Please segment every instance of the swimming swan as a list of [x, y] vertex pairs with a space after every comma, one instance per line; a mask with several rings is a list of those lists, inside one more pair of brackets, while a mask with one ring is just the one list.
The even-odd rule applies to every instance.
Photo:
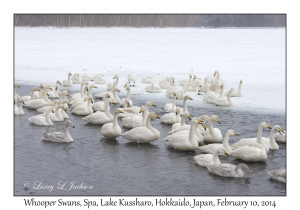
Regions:
[[164, 107], [164, 110], [167, 112], [174, 112], [174, 113], [176, 112], [176, 108], [175, 99], [176, 99], [178, 98], [175, 91], [174, 93], [173, 91], [173, 102], [171, 103], [166, 103]]
[[39, 91], [40, 90], [36, 87], [34, 87], [29, 95], [30, 96], [23, 96], [21, 97], [24, 101], [25, 102], [32, 100], [34, 100], [35, 99], [34, 94], [35, 91]]
[[63, 142], [72, 142], [73, 140], [73, 139], [70, 134], [68, 128], [69, 126], [75, 129], [75, 127], [72, 123], [72, 122], [68, 120], [65, 125], [64, 129], [64, 133], [60, 132], [44, 133], [42, 139], [42, 140], [46, 141], [57, 142], [65, 143]]
[[24, 106], [26, 106], [28, 108], [32, 109], [36, 109], [40, 108], [44, 106], [50, 106], [52, 102], [51, 101], [48, 97], [47, 90], [51, 89], [49, 88], [51, 87], [46, 87], [42, 92], [42, 98], [34, 100], [27, 101]]
[[228, 154], [224, 148], [220, 148], [213, 154], [203, 154], [195, 156], [194, 159], [198, 165], [205, 167], [212, 165], [218, 165], [222, 163], [220, 161], [218, 155], [224, 153], [222, 154], [228, 155]]
[[236, 166], [232, 164], [216, 164], [208, 166], [207, 165], [207, 170], [208, 168], [209, 172], [220, 176], [227, 177], [246, 178], [250, 178], [249, 171], [249, 167], [245, 164], [241, 163]]
[[87, 100], [88, 102], [87, 104], [79, 105], [74, 108], [71, 112], [72, 114], [81, 115], [89, 115], [93, 113], [92, 104], [93, 104], [93, 100], [90, 96]]
[[267, 144], [269, 148], [270, 149], [274, 150], [278, 150], [279, 148], [279, 147], [275, 140], [274, 135], [276, 130], [280, 132], [278, 133], [282, 133], [283, 131], [279, 125], [274, 125], [276, 126], [273, 126], [272, 130], [271, 128], [270, 137], [268, 138], [262, 137], [262, 139], [263, 143]]
[[72, 75], [71, 71], [69, 74], [68, 72], [68, 80], [63, 80], [62, 85], [65, 87], [72, 87], [73, 85], [73, 83], [70, 77], [72, 76]]
[[132, 142], [139, 143], [149, 143], [153, 141], [158, 139], [160, 136], [160, 132], [156, 129], [151, 126], [150, 122], [151, 118], [157, 118], [159, 119], [158, 115], [154, 112], [150, 112], [146, 120], [146, 122], [145, 126], [141, 127], [137, 127], [130, 130], [122, 134], [123, 137]]
[[197, 118], [193, 118], [191, 121], [191, 124], [190, 129], [188, 135], [186, 135], [186, 132], [179, 132], [175, 135], [171, 135], [169, 139], [167, 140], [169, 146], [177, 150], [181, 150], [185, 151], [196, 150], [198, 147], [198, 142], [195, 138], [195, 130], [198, 124], [202, 123], [203, 121]]
[[107, 86], [107, 90], [111, 91], [112, 90], [119, 87], [118, 86], [119, 79], [118, 75], [116, 75], [112, 78], [115, 79], [117, 79], [112, 83], [108, 83]]
[[53, 109], [53, 107], [49, 107], [45, 115], [42, 114], [40, 115], [33, 116], [27, 119], [33, 124], [38, 125], [43, 125], [47, 126], [49, 125], [53, 125], [53, 122], [50, 120], [49, 115], [51, 111], [54, 112]]
[[154, 85], [153, 81], [151, 84], [152, 85], [150, 85], [146, 87], [145, 88], [146, 91], [150, 93], [160, 93], [161, 92], [161, 88]]
[[253, 142], [248, 145], [244, 146], [243, 146], [231, 151], [229, 154], [229, 155], [242, 160], [252, 162], [258, 162], [258, 161], [262, 162], [266, 162], [267, 160], [267, 156], [265, 148], [260, 144], [256, 142]]
[[121, 129], [119, 125], [118, 124], [117, 117], [118, 119], [118, 114], [123, 112], [119, 109], [116, 109], [114, 112], [113, 121], [109, 123], [104, 124], [101, 129], [101, 134], [107, 139], [114, 139], [119, 136], [121, 135]]
[[132, 104], [132, 100], [130, 100], [130, 86], [126, 85], [127, 94], [126, 98], [120, 99], [120, 106], [123, 107], [124, 107], [125, 99], [127, 99], [128, 103], [127, 105], [130, 106], [132, 106], [133, 102]]
[[208, 123], [208, 130], [206, 130], [203, 134], [204, 138], [204, 142], [205, 141], [209, 143], [217, 143], [222, 141], [223, 139], [221, 131], [217, 128], [213, 128], [212, 123], [214, 121], [220, 124], [220, 120], [219, 119], [216, 115], [213, 115], [209, 118]]
[[24, 115], [25, 113], [23, 109], [24, 101], [23, 99], [19, 98], [18, 97], [19, 105], [17, 108], [15, 105], [15, 110], [14, 114], [17, 115]]
[[283, 182], [285, 183], [286, 181], [286, 169], [277, 169], [279, 170], [267, 171], [270, 176], [270, 178], [271, 178], [278, 181]]
[[164, 114], [161, 118], [162, 123], [174, 125], [172, 124], [176, 123], [180, 123], [181, 119], [179, 106], [178, 108], [177, 106], [176, 111], [175, 113], [170, 113]]
[[[220, 97], [218, 98], [214, 101], [213, 102], [216, 106], [229, 107], [233, 106], [233, 104], [231, 100], [231, 95], [234, 90], [235, 89], [231, 88], [227, 96], [228, 97], [222, 97], [220, 93]], [[223, 87], [222, 90], [223, 92]]]
[[262, 122], [259, 126], [257, 134], [258, 135], [254, 138], [244, 138], [239, 141], [240, 142], [234, 143], [231, 147], [231, 149], [234, 150], [240, 147], [246, 146], [247, 145], [252, 142], [256, 142], [262, 145], [263, 145], [267, 153], [269, 150], [269, 146], [263, 142], [262, 137], [262, 132], [263, 128], [266, 128], [271, 129], [270, 125], [268, 123], [264, 122]]
[[281, 133], [278, 132], [274, 134], [274, 138], [277, 142], [286, 143], [286, 131], [284, 131]]
[[182, 86], [183, 86], [187, 84], [192, 84], [192, 77], [193, 79], [192, 74], [189, 74], [189, 79], [183, 79], [177, 82]]
[[204, 153], [214, 154], [219, 148], [225, 148], [225, 150], [229, 153], [230, 153], [232, 149], [231, 148], [229, 145], [228, 141], [230, 136], [232, 135], [237, 136], [237, 133], [234, 131], [230, 129], [231, 130], [228, 130], [224, 137], [223, 142], [223, 144], [218, 143], [210, 144], [199, 147], [200, 150]]

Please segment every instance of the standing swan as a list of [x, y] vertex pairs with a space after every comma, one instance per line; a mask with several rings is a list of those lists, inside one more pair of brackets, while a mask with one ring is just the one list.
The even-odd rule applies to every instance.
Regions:
[[133, 85], [131, 86], [135, 86], [135, 82], [137, 79], [137, 78], [136, 74], [131, 73], [131, 74], [128, 75], [128, 77], [129, 87], [130, 85], [131, 87], [130, 82], [133, 82]]
[[160, 132], [156, 129], [151, 126], [150, 122], [151, 118], [157, 118], [159, 119], [158, 115], [154, 112], [150, 112], [147, 118], [145, 126], [141, 127], [137, 127], [130, 130], [122, 134], [123, 137], [132, 142], [139, 143], [149, 143], [153, 141], [158, 139], [160, 136]]
[[117, 120], [119, 112], [120, 113], [122, 113], [122, 111], [118, 109], [117, 108], [114, 112], [113, 121], [112, 123], [107, 123], [102, 126], [101, 130], [101, 134], [107, 139], [114, 139], [119, 136], [121, 135], [121, 129], [119, 125]]
[[220, 176], [227, 177], [247, 178], [250, 178], [249, 173], [249, 167], [245, 164], [241, 163], [236, 166], [232, 164], [216, 164], [208, 166], [207, 165], [207, 170], [208, 168], [209, 172]]
[[62, 85], [65, 87], [72, 87], [73, 85], [73, 83], [71, 79], [72, 73], [70, 73], [72, 72], [68, 73], [68, 80], [63, 80]]
[[59, 142], [72, 142], [73, 140], [73, 139], [70, 134], [68, 128], [69, 126], [75, 129], [75, 126], [68, 120], [65, 125], [64, 132], [65, 133], [60, 132], [44, 133], [42, 139], [42, 140], [46, 141]]

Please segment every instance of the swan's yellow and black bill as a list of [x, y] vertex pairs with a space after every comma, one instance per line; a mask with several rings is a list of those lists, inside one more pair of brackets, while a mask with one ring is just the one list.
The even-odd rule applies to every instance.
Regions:
[[238, 135], [235, 131], [234, 134], [236, 137]]
[[224, 155], [230, 156], [229, 155], [226, 150], [222, 151], [224, 152]]

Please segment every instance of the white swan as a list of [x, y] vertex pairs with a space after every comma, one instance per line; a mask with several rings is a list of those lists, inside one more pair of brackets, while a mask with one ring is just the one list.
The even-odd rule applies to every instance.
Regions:
[[195, 118], [194, 117], [191, 121], [191, 126], [188, 134], [187, 136], [185, 132], [179, 132], [175, 135], [171, 135], [169, 139], [167, 140], [169, 146], [177, 150], [185, 150], [183, 151], [196, 150], [198, 147], [198, 142], [195, 138], [195, 130], [198, 124], [203, 122], [202, 120]]
[[187, 112], [183, 112], [182, 116], [181, 117], [181, 122], [179, 123], [174, 123], [172, 126], [172, 130], [174, 130], [182, 126], [185, 126], [186, 125], [185, 120], [186, 118], [190, 120], [191, 120], [190, 114]]
[[112, 83], [108, 83], [107, 86], [107, 90], [111, 91], [112, 90], [119, 87], [118, 86], [119, 79], [118, 75], [116, 75], [112, 78], [115, 79], [117, 79]]
[[38, 109], [37, 108], [37, 112], [42, 114], [47, 112], [48, 109], [50, 109], [48, 108], [52, 106], [54, 110], [59, 104], [60, 106], [60, 103], [58, 99], [57, 99], [53, 101], [52, 101], [51, 105], [47, 106], [44, 106]]
[[62, 115], [64, 119], [69, 118], [69, 117], [65, 110], [67, 110], [67, 109], [69, 106], [68, 100], [66, 99], [64, 99], [61, 104], [65, 105], [64, 106], [63, 110], [62, 108], [61, 111]]
[[91, 81], [92, 79], [92, 77], [90, 75], [86, 74], [82, 75], [81, 76], [82, 81]]
[[234, 143], [230, 148], [234, 150], [240, 147], [242, 147], [248, 145], [249, 143], [256, 142], [262, 145], [263, 145], [267, 152], [269, 151], [269, 146], [263, 142], [262, 137], [262, 132], [263, 128], [267, 128], [271, 129], [270, 125], [268, 123], [264, 122], [262, 122], [259, 126], [257, 134], [258, 135], [254, 138], [244, 138], [242, 139], [238, 142]]
[[189, 74], [189, 79], [183, 79], [177, 82], [181, 85], [182, 86], [183, 86], [187, 84], [192, 84], [192, 74]]
[[203, 99], [205, 101], [208, 103], [212, 104], [219, 96], [220, 98], [220, 94], [218, 92], [219, 88], [220, 89], [222, 90], [224, 86], [224, 84], [220, 85], [222, 86], [217, 86], [214, 91], [209, 91], [204, 94]]
[[79, 105], [85, 104], [84, 99], [87, 97], [89, 97], [88, 90], [89, 92], [89, 87], [86, 85], [84, 88], [84, 94], [83, 96], [85, 97], [78, 97], [73, 100], [70, 101], [71, 108], [74, 108]]
[[164, 114], [161, 118], [162, 123], [174, 125], [172, 124], [176, 123], [180, 123], [181, 119], [179, 106], [178, 108], [177, 106], [176, 111], [175, 113], [170, 113]]
[[134, 84], [132, 86], [135, 86], [135, 80], [136, 82], [137, 78], [136, 74], [131, 73], [127, 76], [129, 77], [127, 78], [129, 83], [129, 87], [130, 85], [131, 87], [130, 82], [133, 82]]
[[[149, 114], [148, 107], [149, 106], [154, 106], [155, 108], [155, 104], [151, 101], [147, 101], [144, 106], [144, 111], [141, 110], [141, 107], [133, 106], [122, 110], [125, 115], [126, 111], [128, 114], [127, 116], [122, 119], [122, 125], [125, 127], [129, 128], [133, 128], [134, 125], [138, 126], [139, 124], [145, 125], [146, 120]], [[142, 114], [138, 114], [138, 113], [142, 112]], [[130, 111], [126, 110], [129, 109]]]
[[218, 156], [223, 153], [224, 155], [228, 155], [227, 151], [223, 148], [219, 148], [214, 154], [203, 154], [195, 156], [194, 155], [194, 159], [198, 165], [205, 167], [212, 165], [217, 165], [221, 164], [221, 163]]
[[[63, 104], [60, 105], [56, 106], [54, 110], [54, 113], [50, 113], [49, 116], [50, 120], [53, 122], [59, 121], [63, 121], [64, 119], [64, 118], [60, 109], [63, 109], [65, 111], [67, 110], [65, 109]], [[46, 113], [42, 114], [40, 115], [46, 115]]]
[[17, 93], [15, 88], [20, 88], [18, 84], [15, 84], [14, 87], [14, 99], [16, 100], [20, 97]]
[[117, 117], [118, 119], [118, 114], [123, 112], [119, 109], [116, 109], [114, 112], [113, 121], [109, 123], [104, 124], [101, 129], [101, 134], [107, 139], [114, 139], [119, 136], [121, 135], [121, 129], [119, 125], [118, 124]]
[[209, 91], [209, 87], [210, 85], [208, 81], [208, 78], [205, 78], [204, 83], [205, 84], [202, 84], [199, 88], [199, 90], [198, 94], [200, 94], [200, 92], [205, 92]]
[[29, 96], [23, 96], [21, 97], [24, 101], [25, 102], [32, 100], [34, 100], [35, 99], [34, 94], [35, 91], [39, 91], [40, 90], [36, 87], [34, 87], [31, 92]]
[[164, 107], [164, 110], [167, 112], [176, 112], [176, 108], [175, 99], [179, 98], [178, 97], [176, 94], [176, 92], [173, 92], [173, 102], [171, 103], [166, 103]]
[[245, 164], [241, 163], [236, 166], [232, 164], [216, 164], [208, 166], [207, 167], [207, 168], [211, 174], [212, 173], [223, 177], [229, 177], [244, 178], [248, 178], [250, 177], [249, 172], [249, 167]]
[[[231, 97], [241, 97], [242, 95], [242, 90], [241, 92], [242, 85], [242, 81], [241, 79], [239, 85], [238, 90], [234, 90], [231, 94]], [[228, 95], [229, 93], [229, 91], [225, 92], [225, 95]]]
[[150, 93], [160, 93], [161, 92], [161, 88], [157, 86], [154, 85], [154, 83], [150, 83], [152, 84], [146, 87], [145, 88], [146, 91]]
[[261, 162], [265, 162], [267, 161], [267, 157], [266, 150], [261, 144], [254, 142], [253, 142], [249, 144], [250, 145], [240, 147], [231, 151], [229, 154], [229, 155], [242, 160], [246, 161], [255, 162], [259, 161]]
[[103, 124], [108, 123], [113, 121], [113, 115], [110, 113], [109, 108], [109, 100], [108, 96], [105, 100], [105, 110], [104, 112], [100, 111], [96, 111], [95, 113], [92, 113], [87, 116], [83, 118], [82, 119], [88, 123], [95, 124]]
[[184, 111], [185, 112], [189, 113], [187, 107], [187, 100], [194, 100], [189, 96], [185, 95], [183, 99], [183, 108], [180, 108], [180, 113], [181, 115]]
[[43, 125], [47, 126], [49, 125], [53, 125], [53, 122], [50, 120], [49, 115], [52, 110], [53, 113], [53, 107], [49, 107], [45, 115], [39, 115], [33, 116], [27, 119], [33, 124], [38, 125]]
[[73, 128], [75, 128], [71, 121], [67, 121], [64, 129], [64, 133], [60, 132], [44, 133], [42, 139], [42, 140], [46, 141], [59, 142], [72, 142], [73, 140], [73, 139], [70, 134], [68, 128], [69, 126]]
[[215, 71], [213, 76], [214, 76], [211, 81], [209, 89], [211, 91], [216, 91], [214, 90], [218, 87], [216, 86], [222, 86], [220, 85], [224, 83], [223, 82], [221, 78], [220, 77], [219, 71]]
[[95, 79], [91, 78], [94, 80], [95, 84], [107, 84], [107, 80], [105, 79], [103, 75], [99, 74], [98, 77], [94, 78]]
[[[181, 126], [167, 133], [172, 134], [173, 134], [177, 132], [179, 132], [185, 130], [190, 130], [190, 125], [185, 125]], [[205, 122], [203, 122], [202, 125], [198, 125], [197, 128], [199, 132], [201, 135], [205, 132], [206, 128], [206, 126]], [[199, 117], [198, 118], [202, 120], [204, 121], [209, 121], [207, 120], [209, 119], [208, 115], [203, 115]], [[197, 131], [196, 134], [197, 136]], [[203, 138], [204, 140], [204, 137]]]
[[50, 95], [47, 97], [52, 98], [59, 98], [60, 90], [59, 89], [59, 85], [56, 85], [54, 91], [48, 91], [48, 95]]
[[[214, 101], [213, 102], [216, 106], [229, 107], [233, 106], [233, 104], [231, 100], [231, 95], [234, 90], [235, 89], [231, 88], [227, 96], [228, 97], [222, 97], [220, 93], [220, 97], [218, 98]], [[223, 92], [223, 87], [222, 90]]]
[[38, 90], [34, 91], [33, 97], [34, 99], [38, 99], [41, 98], [42, 93], [44, 89], [43, 85], [41, 82], [39, 92]]
[[18, 101], [19, 105], [18, 107], [16, 106], [15, 105], [15, 110], [14, 114], [17, 115], [24, 115], [25, 113], [23, 109], [24, 101], [24, 100], [20, 98], [19, 97], [17, 103]]
[[271, 178], [278, 181], [283, 182], [285, 183], [286, 181], [286, 169], [279, 169], [277, 170], [268, 171], [266, 172], [270, 175], [270, 179]]
[[171, 87], [176, 87], [175, 80], [173, 77], [171, 78], [166, 78], [169, 80], [162, 82], [160, 82], [159, 85], [161, 89], [167, 89]]
[[219, 143], [210, 144], [199, 147], [200, 150], [204, 153], [214, 154], [219, 148], [225, 148], [225, 149], [229, 154], [232, 150], [228, 142], [230, 135], [234, 135], [237, 136], [237, 133], [234, 131], [230, 129], [231, 130], [228, 130], [224, 137], [223, 142], [223, 144]]
[[26, 106], [28, 108], [32, 109], [36, 109], [40, 108], [44, 106], [50, 106], [51, 104], [51, 100], [48, 99], [47, 90], [51, 89], [49, 88], [51, 87], [47, 87], [43, 90], [42, 94], [42, 98], [34, 100], [27, 101], [24, 106]]
[[279, 148], [278, 144], [277, 144], [275, 139], [274, 136], [276, 130], [280, 132], [278, 133], [282, 133], [283, 131], [279, 125], [274, 125], [276, 126], [273, 126], [272, 130], [271, 128], [270, 137], [268, 138], [262, 137], [263, 144], [264, 142], [269, 148], [270, 149], [274, 150], [278, 150]]
[[188, 88], [193, 86], [191, 84], [187, 84], [183, 86], [182, 89], [176, 88], [169, 88], [166, 92], [166, 96], [170, 98], [172, 98], [173, 94], [174, 90], [175, 91], [178, 97], [177, 99], [179, 100], [183, 100], [187, 91]]
[[92, 105], [93, 101], [93, 100], [90, 96], [87, 101], [89, 102], [87, 104], [79, 105], [72, 110], [71, 112], [72, 114], [81, 115], [89, 115], [93, 113]]
[[[108, 100], [110, 97], [110, 95], [108, 94], [106, 94], [106, 98], [105, 96], [104, 101], [100, 101], [96, 102], [92, 105], [92, 108], [96, 111], [100, 111], [104, 112], [106, 107], [106, 101], [108, 101], [109, 104], [109, 100]], [[110, 108], [107, 104], [107, 106], [109, 112]]]
[[79, 75], [81, 74], [75, 73], [71, 79], [72, 79], [73, 84], [81, 84], [82, 80], [81, 76]]
[[209, 143], [216, 143], [221, 142], [223, 138], [222, 135], [221, 131], [217, 128], [213, 128], [212, 123], [214, 121], [220, 124], [220, 120], [219, 119], [216, 115], [213, 115], [209, 118], [208, 123], [208, 130], [206, 130], [203, 134], [204, 138], [204, 142], [205, 141]]
[[159, 119], [158, 115], [154, 112], [150, 112], [146, 120], [146, 123], [144, 127], [137, 127], [130, 130], [122, 134], [123, 137], [132, 142], [139, 143], [149, 143], [153, 141], [158, 139], [160, 136], [160, 132], [156, 129], [151, 126], [150, 122], [151, 118], [157, 118]]
[[286, 143], [286, 131], [281, 132], [283, 133], [278, 132], [274, 134], [274, 138], [277, 142]]
[[[71, 101], [73, 101], [78, 98], [84, 98], [85, 96], [85, 89], [88, 85], [89, 83], [85, 81], [82, 81], [80, 84], [80, 91], [79, 93], [75, 93], [70, 96], [71, 97], [70, 100], [70, 104], [74, 103]], [[88, 91], [88, 88], [87, 89]]]
[[73, 85], [73, 83], [71, 79], [72, 73], [70, 73], [72, 72], [68, 73], [68, 80], [64, 80], [62, 81], [62, 85], [65, 87], [72, 87]]
[[123, 107], [124, 107], [125, 101], [127, 99], [128, 104], [126, 105], [131, 106], [133, 105], [131, 104], [133, 104], [131, 99], [130, 98], [130, 86], [126, 85], [127, 94], [126, 98], [120, 99], [120, 106]]
[[154, 81], [152, 77], [146, 77], [142, 79], [141, 82], [147, 84], [152, 84]]

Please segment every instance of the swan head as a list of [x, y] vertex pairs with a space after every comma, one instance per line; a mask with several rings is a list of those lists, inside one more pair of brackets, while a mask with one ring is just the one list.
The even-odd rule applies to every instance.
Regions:
[[206, 124], [204, 121], [201, 125], [204, 129], [206, 132], [206, 127], [207, 129]]
[[200, 119], [198, 118], [192, 118], [191, 123], [192, 124], [200, 124], [204, 122]]
[[217, 70], [215, 71], [213, 76], [220, 74], [219, 73], [219, 71]]
[[278, 131], [280, 134], [284, 132], [283, 131], [282, 129], [279, 125], [275, 125], [274, 127], [273, 125], [273, 129], [279, 130]]
[[68, 76], [72, 76], [72, 74], [73, 73], [69, 72]]
[[191, 97], [187, 96], [186, 97], [185, 95], [184, 100], [193, 100]]
[[229, 156], [229, 155], [226, 150], [222, 148], [223, 150], [223, 154], [227, 156]]
[[94, 85], [90, 85], [89, 88], [89, 89], [96, 88], [98, 88]]
[[180, 107], [177, 106], [176, 109], [175, 115], [179, 115], [177, 114], [180, 113]]
[[20, 88], [18, 84], [15, 84], [14, 87], [16, 88]]
[[144, 110], [145, 112], [145, 107], [143, 106], [140, 107], [140, 112], [139, 113], [143, 112]]
[[43, 84], [40, 84], [40, 88], [43, 89]]
[[36, 87], [35, 88], [34, 86], [33, 91], [41, 91]]
[[63, 91], [60, 93], [66, 96], [69, 96], [68, 92], [66, 91]]
[[262, 122], [260, 125], [261, 127], [271, 129], [271, 126], [266, 122]]
[[112, 78], [115, 79], [119, 77], [116, 75]]
[[106, 92], [105, 98], [110, 98], [110, 95], [107, 93]]
[[130, 86], [128, 84], [126, 87], [126, 90], [130, 90]]
[[120, 109], [117, 109], [113, 112], [116, 114], [123, 113]]
[[148, 101], [147, 100], [146, 105], [151, 106], [152, 106], [156, 107], [154, 103], [152, 101]]
[[216, 115], [212, 115], [210, 118], [210, 120], [217, 122], [217, 123], [221, 124], [219, 119]]
[[230, 129], [226, 132], [230, 135], [232, 135], [237, 136], [238, 134], [234, 131], [231, 129]]
[[71, 121], [69, 119], [66, 124], [71, 127], [75, 129], [75, 127]]
[[117, 92], [120, 93], [121, 92], [120, 89], [116, 88], [114, 89], [116, 93]]
[[56, 91], [58, 89], [58, 85], [56, 85], [55, 88]]
[[240, 81], [241, 85], [242, 83], [242, 78]]
[[237, 165], [236, 168], [236, 173], [237, 173], [239, 177], [248, 178], [250, 178], [249, 169], [249, 168], [246, 164], [242, 163], [241, 163]]
[[155, 118], [160, 119], [158, 115], [154, 112], [150, 112], [149, 115], [151, 118]]
[[58, 79], [56, 82], [57, 85], [61, 85], [61, 83]]
[[181, 115], [184, 117], [189, 119], [190, 121], [191, 119], [190, 114], [187, 112], [185, 112]]
[[85, 81], [83, 81], [82, 80], [81, 85], [88, 85], [89, 83]]
[[92, 104], [93, 102], [93, 98], [91, 97], [87, 98], [91, 101]]

